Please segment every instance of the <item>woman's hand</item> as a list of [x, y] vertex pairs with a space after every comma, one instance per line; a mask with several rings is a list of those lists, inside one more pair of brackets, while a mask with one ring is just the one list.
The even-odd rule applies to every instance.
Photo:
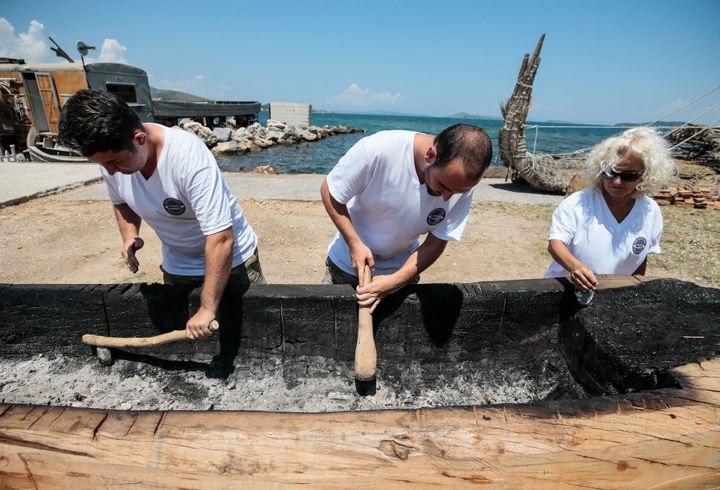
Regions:
[[579, 263], [570, 271], [570, 280], [575, 286], [583, 292], [588, 292], [596, 289], [597, 280], [592, 270], [588, 266], [583, 263]]

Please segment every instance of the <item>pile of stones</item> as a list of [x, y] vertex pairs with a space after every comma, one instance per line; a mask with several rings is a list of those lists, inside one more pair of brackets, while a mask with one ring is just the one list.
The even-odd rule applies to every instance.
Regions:
[[187, 120], [180, 123], [180, 127], [195, 134], [202, 139], [214, 154], [239, 154], [257, 151], [276, 145], [297, 145], [322, 139], [334, 135], [365, 132], [363, 130], [342, 125], [332, 126], [289, 126], [279, 121], [269, 120], [266, 127], [257, 122], [248, 126], [235, 129], [228, 127], [219, 127], [211, 129], [195, 121]]

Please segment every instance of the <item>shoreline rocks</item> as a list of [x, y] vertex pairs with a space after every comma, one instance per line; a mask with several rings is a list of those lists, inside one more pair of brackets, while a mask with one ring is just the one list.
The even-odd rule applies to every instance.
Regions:
[[195, 121], [185, 120], [178, 125], [183, 129], [192, 132], [202, 139], [214, 154], [240, 154], [258, 151], [277, 145], [291, 146], [316, 141], [335, 135], [365, 132], [363, 130], [342, 125], [332, 126], [290, 126], [276, 120], [268, 120], [266, 127], [257, 122], [249, 126], [235, 129], [224, 127], [210, 129]]

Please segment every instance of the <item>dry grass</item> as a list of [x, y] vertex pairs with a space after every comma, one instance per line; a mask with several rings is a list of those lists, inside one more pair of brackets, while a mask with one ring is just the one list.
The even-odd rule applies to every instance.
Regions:
[[691, 281], [705, 286], [720, 287], [720, 211], [715, 210], [687, 209], [670, 206], [662, 208], [664, 219], [664, 230], [661, 243], [662, 253], [658, 256], [652, 256], [648, 271], [652, 275], [663, 275]]

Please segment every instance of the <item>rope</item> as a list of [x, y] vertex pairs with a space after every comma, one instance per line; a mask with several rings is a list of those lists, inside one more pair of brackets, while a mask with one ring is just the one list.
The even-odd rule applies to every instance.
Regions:
[[617, 126], [585, 125], [526, 125], [525, 127], [529, 129], [535, 128], [568, 129], [628, 129], [633, 128], [638, 126]]
[[670, 150], [672, 150], [680, 146], [690, 140], [697, 137], [698, 136], [708, 130], [713, 126], [720, 124], [720, 119], [719, 119], [715, 121], [712, 126], [706, 126], [701, 130], [693, 134], [687, 138], [671, 147]]
[[[655, 126], [656, 123], [677, 113], [692, 105], [720, 89], [720, 84], [702, 95], [698, 97], [681, 107], [669, 113], [664, 115], [652, 122], [639, 126], [622, 126], [574, 125], [526, 125], [525, 129], [535, 129], [535, 134], [532, 153], [534, 165], [534, 157], [536, 149], [539, 128], [548, 129], [629, 129], [637, 127], [647, 127], [651, 126], [660, 129], [669, 129], [670, 131], [665, 134], [666, 137], [677, 131], [681, 130], [698, 119], [720, 106], [720, 101], [692, 119], [679, 126]], [[695, 133], [681, 142], [671, 147], [671, 150], [698, 136], [710, 128], [720, 124], [720, 119], [714, 123]], [[553, 155], [575, 155], [589, 151], [592, 147], [579, 149], [568, 153], [558, 153]]]
[[699, 115], [683, 124], [672, 131], [668, 132], [666, 136], [670, 135], [670, 134], [683, 128], [692, 122], [710, 112], [717, 107], [720, 106], [720, 102], [718, 102], [718, 103], [711, 107], [707, 110]]
[[[638, 125], [628, 126], [612, 125], [614, 126], [588, 125], [585, 126], [581, 125], [570, 125], [566, 126], [560, 125], [525, 125], [526, 129], [540, 128], [545, 129], [547, 128], [552, 129], [630, 129], [643, 126]], [[679, 126], [652, 126], [658, 129], [673, 129]]]
[[656, 123], [668, 117], [677, 113], [686, 108], [717, 90], [720, 89], [720, 84], [706, 93], [698, 97], [684, 106], [663, 116], [649, 124], [646, 126], [651, 126]]

